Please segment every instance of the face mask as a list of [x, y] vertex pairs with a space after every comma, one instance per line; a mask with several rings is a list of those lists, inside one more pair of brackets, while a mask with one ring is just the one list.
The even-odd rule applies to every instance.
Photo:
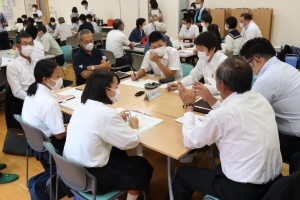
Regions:
[[243, 28], [244, 27], [243, 23], [240, 23], [240, 27]]
[[51, 25], [54, 26], [55, 24], [55, 22], [51, 22]]
[[182, 25], [183, 29], [187, 29], [186, 25], [184, 24]]
[[165, 52], [165, 47], [163, 47], [165, 46], [161, 47], [151, 50], [159, 57], [163, 57], [163, 56]]
[[143, 29], [141, 30], [144, 30], [145, 26], [140, 27]]
[[158, 25], [159, 21], [156, 21], [153, 23], [156, 27]]
[[86, 8], [83, 4], [83, 8], [86, 9]]
[[87, 51], [91, 51], [93, 49], [94, 45], [93, 43], [90, 43], [84, 46], [84, 47]]
[[87, 20], [87, 22], [91, 22], [91, 20]]
[[228, 32], [229, 28], [226, 24], [225, 26], [225, 30], [227, 30]]
[[33, 51], [33, 46], [27, 45], [29, 46], [22, 46], [22, 51], [21, 49], [22, 54], [26, 57], [30, 57], [32, 55]]
[[114, 89], [116, 90], [109, 88], [111, 90], [116, 92], [114, 93], [116, 93], [114, 97], [109, 97], [112, 102], [115, 103], [118, 101], [119, 101], [121, 94], [120, 95], [120, 90], [118, 89]]
[[52, 86], [51, 85], [47, 83], [51, 90], [57, 90], [61, 88], [63, 84], [63, 79], [61, 78], [57, 80], [52, 80], [54, 79], [48, 78], [56, 83], [54, 84], [56, 85]]
[[33, 8], [33, 11], [36, 11], [36, 8]]
[[207, 32], [207, 28], [208, 27], [204, 26], [203, 25], [202, 32]]
[[210, 59], [210, 56], [208, 56], [207, 57], [206, 52], [198, 52], [198, 57], [200, 60], [207, 61]]
[[201, 4], [195, 4], [196, 8], [196, 9], [200, 9], [201, 8]]
[[201, 26], [204, 27], [205, 25], [205, 23], [203, 22], [201, 22]]

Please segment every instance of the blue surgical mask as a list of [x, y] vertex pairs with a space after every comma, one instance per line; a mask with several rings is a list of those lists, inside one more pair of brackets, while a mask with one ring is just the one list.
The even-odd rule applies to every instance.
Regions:
[[257, 75], [254, 74], [252, 80], [251, 88], [252, 87], [253, 87], [254, 84], [257, 79]]

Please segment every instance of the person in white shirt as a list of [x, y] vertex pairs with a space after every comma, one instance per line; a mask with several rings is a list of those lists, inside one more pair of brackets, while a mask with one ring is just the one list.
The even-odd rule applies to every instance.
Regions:
[[32, 5], [33, 13], [33, 18], [35, 19], [35, 23], [38, 25], [41, 25], [42, 23], [42, 18], [43, 14], [41, 10], [38, 10], [38, 6], [35, 4]]
[[51, 139], [51, 142], [57, 150], [61, 153], [63, 152], [64, 144], [65, 144], [66, 132], [65, 127], [63, 122], [62, 113], [58, 102], [55, 93], [51, 90], [56, 90], [61, 88], [63, 83], [61, 76], [61, 69], [58, 64], [52, 61], [43, 59], [37, 62], [35, 67], [34, 72], [35, 81], [28, 87], [27, 94], [25, 98], [23, 107], [22, 112], [22, 119], [27, 123], [37, 128], [42, 131], [45, 135]]
[[65, 46], [66, 44], [66, 40], [67, 38], [72, 36], [72, 33], [71, 26], [65, 23], [65, 21], [63, 17], [59, 17], [58, 20], [58, 21], [60, 25], [56, 28], [53, 36], [56, 38], [60, 38], [60, 46]]
[[82, 24], [80, 20], [78, 19], [80, 18], [74, 17], [73, 17], [71, 21], [72, 22], [72, 26], [71, 29], [73, 34], [77, 34], [80, 26]]
[[300, 108], [298, 105], [300, 98], [300, 76], [299, 71], [290, 65], [277, 59], [275, 50], [271, 43], [266, 38], [254, 38], [245, 43], [240, 52], [240, 56], [244, 58], [253, 68], [253, 83], [252, 91], [262, 94], [270, 103], [274, 110], [278, 127], [281, 151], [283, 160], [286, 162], [290, 162], [291, 158], [295, 153], [300, 152]]
[[179, 40], [187, 39], [191, 39], [194, 40], [199, 34], [199, 29], [197, 25], [193, 24], [192, 25], [192, 21], [191, 18], [187, 17], [182, 20], [182, 25], [179, 35]]
[[150, 180], [152, 176], [153, 168], [145, 158], [138, 156], [128, 156], [125, 150], [135, 148], [140, 142], [140, 133], [138, 129], [138, 118], [128, 118], [127, 110], [119, 113], [114, 109], [109, 107], [108, 105], [115, 103], [120, 99], [120, 90], [117, 88], [120, 81], [117, 75], [109, 71], [95, 71], [88, 78], [85, 88], [81, 97], [81, 103], [76, 107], [74, 111], [68, 127], [68, 133], [64, 149], [63, 156], [72, 162], [85, 167], [97, 180], [97, 193], [104, 193], [109, 191], [114, 188], [128, 191], [127, 199], [136, 200], [140, 191], [149, 191]]
[[99, 33], [99, 28], [96, 22], [92, 21], [92, 17], [93, 18], [91, 14], [87, 14], [86, 16], [86, 20], [87, 22], [92, 24], [94, 29], [94, 33]]
[[132, 50], [134, 47], [134, 43], [129, 41], [125, 34], [123, 32], [125, 27], [124, 22], [120, 19], [115, 19], [113, 23], [113, 30], [112, 30], [107, 34], [106, 43], [106, 49], [112, 52], [113, 52], [114, 55], [116, 59], [116, 62], [115, 67], [118, 67], [127, 65], [131, 65], [132, 63], [131, 57], [127, 54], [124, 54], [123, 46], [129, 46]]
[[148, 36], [154, 31], [156, 31], [156, 26], [159, 22], [159, 19], [157, 15], [155, 13], [153, 16], [152, 14], [150, 18], [151, 22], [144, 27], [144, 32], [146, 36]]
[[88, 6], [88, 2], [85, 0], [83, 0], [81, 3], [81, 4], [85, 10], [85, 15], [89, 15], [88, 14], [92, 15], [93, 20], [92, 18], [93, 21], [95, 17], [95, 14], [92, 8]]
[[152, 69], [155, 75], [165, 78], [175, 77], [175, 79], [182, 79], [182, 72], [181, 65], [178, 53], [176, 49], [172, 47], [167, 47], [166, 41], [161, 33], [157, 31], [153, 31], [149, 36], [148, 40], [149, 38], [150, 50], [146, 54], [143, 60], [141, 67], [137, 73], [131, 75], [131, 80], [137, 80], [142, 77], [146, 75], [146, 73]]
[[258, 37], [262, 37], [262, 36], [261, 32], [259, 28], [252, 19], [252, 16], [248, 13], [242, 13], [240, 17], [240, 27], [244, 28], [242, 30], [241, 36], [242, 34], [242, 45], [246, 43], [249, 40]]
[[[281, 178], [282, 164], [277, 126], [276, 124], [274, 111], [268, 101], [260, 94], [251, 91], [252, 73], [252, 68], [244, 60], [237, 58], [229, 58], [218, 67], [216, 74], [216, 79], [217, 87], [224, 101], [220, 103], [203, 84], [199, 83], [194, 84], [193, 90], [189, 90], [182, 86], [179, 87], [179, 95], [184, 105], [184, 121], [182, 130], [184, 146], [191, 149], [199, 148], [216, 143], [220, 153], [221, 166], [213, 170], [194, 167], [182, 167], [177, 170], [173, 184], [173, 188], [175, 200], [190, 199], [195, 191], [212, 195], [220, 199], [241, 199], [245, 200], [262, 199], [274, 182]], [[208, 102], [213, 109], [203, 119], [202, 123], [195, 125], [195, 116], [193, 112], [193, 106], [196, 97], [196, 93], [200, 94], [203, 99]]]
[[240, 49], [242, 45], [242, 37], [238, 30], [236, 30], [237, 23], [237, 19], [235, 17], [231, 16], [232, 17], [228, 17], [225, 21], [225, 30], [229, 31], [228, 32], [228, 34], [225, 38], [225, 42], [224, 49], [227, 51], [233, 51], [233, 55], [238, 56]]
[[18, 18], [17, 20], [17, 24], [15, 26], [15, 30], [17, 33], [21, 33], [20, 32], [24, 27], [23, 28], [23, 23], [22, 18]]
[[51, 17], [50, 20], [50, 22], [46, 25], [46, 29], [48, 33], [52, 36], [53, 36], [55, 31], [57, 27], [57, 25], [55, 21], [56, 21], [55, 18]]
[[208, 13], [204, 14], [201, 18], [201, 22], [202, 30], [201, 34], [202, 33], [207, 31], [209, 25], [211, 25], [212, 21], [213, 20], [211, 15]]

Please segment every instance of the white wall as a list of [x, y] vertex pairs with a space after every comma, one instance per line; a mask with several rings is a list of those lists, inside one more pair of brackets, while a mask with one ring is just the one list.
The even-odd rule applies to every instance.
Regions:
[[[15, 25], [16, 20], [17, 22], [17, 18], [21, 17], [21, 15], [26, 14], [25, 6], [24, 5], [24, 1], [22, 0], [17, 0], [19, 1], [14, 1], [16, 2], [16, 6], [12, 6], [13, 10], [14, 18], [13, 20], [8, 20], [8, 23], [12, 26], [14, 27]], [[0, 4], [0, 12], [4, 11], [3, 10], [2, 4]]]
[[[299, 37], [300, 29], [300, 25], [298, 20], [300, 19], [300, 14], [299, 10], [300, 6], [300, 0], [273, 1], [275, 0], [255, 0], [249, 1], [233, 0], [227, 1], [229, 0], [219, 0], [215, 1], [209, 0], [204, 3], [206, 8], [266, 8], [273, 8], [273, 22], [271, 34], [271, 41], [273, 45], [283, 45], [287, 44], [296, 46], [300, 47], [300, 41]], [[190, 3], [195, 1], [194, 0], [190, 0]]]

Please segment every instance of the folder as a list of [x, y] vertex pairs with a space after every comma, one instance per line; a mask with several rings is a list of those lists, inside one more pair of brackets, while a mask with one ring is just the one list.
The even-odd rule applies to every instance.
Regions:
[[199, 99], [199, 100], [195, 102], [193, 110], [196, 112], [198, 112], [202, 113], [207, 114], [212, 110], [213, 110], [209, 104], [204, 100], [203, 99]]

